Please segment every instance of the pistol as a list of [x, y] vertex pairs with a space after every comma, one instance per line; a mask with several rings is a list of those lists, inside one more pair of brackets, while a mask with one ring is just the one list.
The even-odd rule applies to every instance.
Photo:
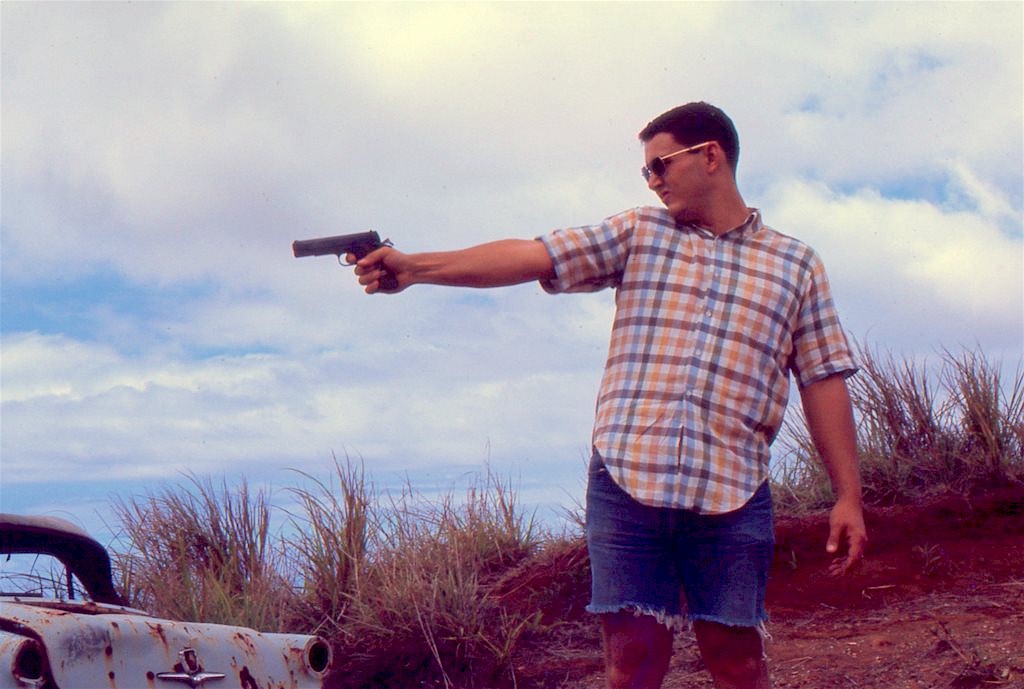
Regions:
[[[372, 251], [382, 246], [393, 246], [389, 239], [381, 240], [377, 232], [373, 230], [359, 233], [294, 241], [292, 245], [293, 254], [296, 258], [310, 256], [335, 255], [341, 264], [343, 254], [352, 253], [358, 261]], [[384, 291], [394, 290], [397, 286], [397, 280], [393, 275], [387, 274], [380, 279], [380, 288]]]

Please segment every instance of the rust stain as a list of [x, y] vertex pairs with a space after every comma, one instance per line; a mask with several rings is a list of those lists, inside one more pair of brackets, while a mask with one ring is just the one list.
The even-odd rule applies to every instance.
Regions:
[[247, 649], [248, 653], [251, 655], [256, 653], [256, 648], [250, 635], [239, 632], [235, 632], [234, 637], [240, 645]]
[[165, 631], [162, 625], [158, 623], [150, 623], [146, 623], [150, 630], [152, 636], [158, 638], [166, 650], [169, 650], [169, 645], [167, 640]]
[[239, 675], [241, 689], [259, 689], [258, 685], [255, 679], [252, 675], [247, 666], [244, 666]]

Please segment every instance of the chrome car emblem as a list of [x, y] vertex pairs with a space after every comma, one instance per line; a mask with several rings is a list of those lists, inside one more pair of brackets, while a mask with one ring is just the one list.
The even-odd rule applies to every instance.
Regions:
[[224, 679], [226, 675], [222, 673], [208, 672], [203, 671], [196, 652], [194, 648], [184, 648], [178, 653], [181, 671], [177, 666], [174, 672], [164, 672], [156, 674], [157, 679], [187, 683], [192, 689], [196, 689], [208, 681]]

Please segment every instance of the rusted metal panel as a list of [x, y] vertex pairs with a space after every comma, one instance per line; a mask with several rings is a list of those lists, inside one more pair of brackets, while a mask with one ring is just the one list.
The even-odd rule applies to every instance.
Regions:
[[179, 687], [239, 687], [243, 689], [310, 689], [322, 686], [323, 675], [330, 666], [330, 650], [323, 641], [307, 635], [267, 634], [240, 627], [171, 621], [151, 617], [142, 611], [124, 607], [111, 581], [108, 553], [100, 544], [69, 522], [57, 519], [0, 514], [0, 554], [40, 554], [56, 557], [84, 585], [91, 601], [49, 600], [20, 594], [0, 596], [0, 689], [38, 688], [43, 689], [175, 689]]
[[324, 643], [307, 635], [269, 634], [233, 626], [180, 622], [153, 618], [135, 610], [94, 604], [49, 606], [15, 598], [0, 599], [0, 611], [4, 633], [0, 635], [0, 662], [4, 670], [0, 679], [0, 689], [32, 686], [14, 679], [9, 669], [26, 638], [44, 645], [50, 673], [60, 689], [87, 687], [94, 689], [124, 689], [193, 687], [259, 689], [303, 689], [322, 686], [322, 671], [329, 663], [329, 651]]

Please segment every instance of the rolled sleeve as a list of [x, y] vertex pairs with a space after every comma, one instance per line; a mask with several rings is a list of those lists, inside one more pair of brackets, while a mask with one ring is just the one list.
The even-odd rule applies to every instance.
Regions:
[[541, 280], [542, 289], [550, 293], [589, 292], [619, 286], [624, 268], [629, 254], [630, 241], [636, 224], [637, 214], [635, 209], [608, 218], [600, 224], [573, 228], [556, 230], [538, 238], [546, 247], [554, 265], [556, 278]]
[[828, 279], [821, 261], [814, 255], [811, 265], [811, 275], [800, 304], [797, 327], [793, 331], [793, 359], [791, 368], [800, 388], [836, 375], [847, 377], [854, 375], [858, 370], [850, 345], [841, 325], [834, 303]]

